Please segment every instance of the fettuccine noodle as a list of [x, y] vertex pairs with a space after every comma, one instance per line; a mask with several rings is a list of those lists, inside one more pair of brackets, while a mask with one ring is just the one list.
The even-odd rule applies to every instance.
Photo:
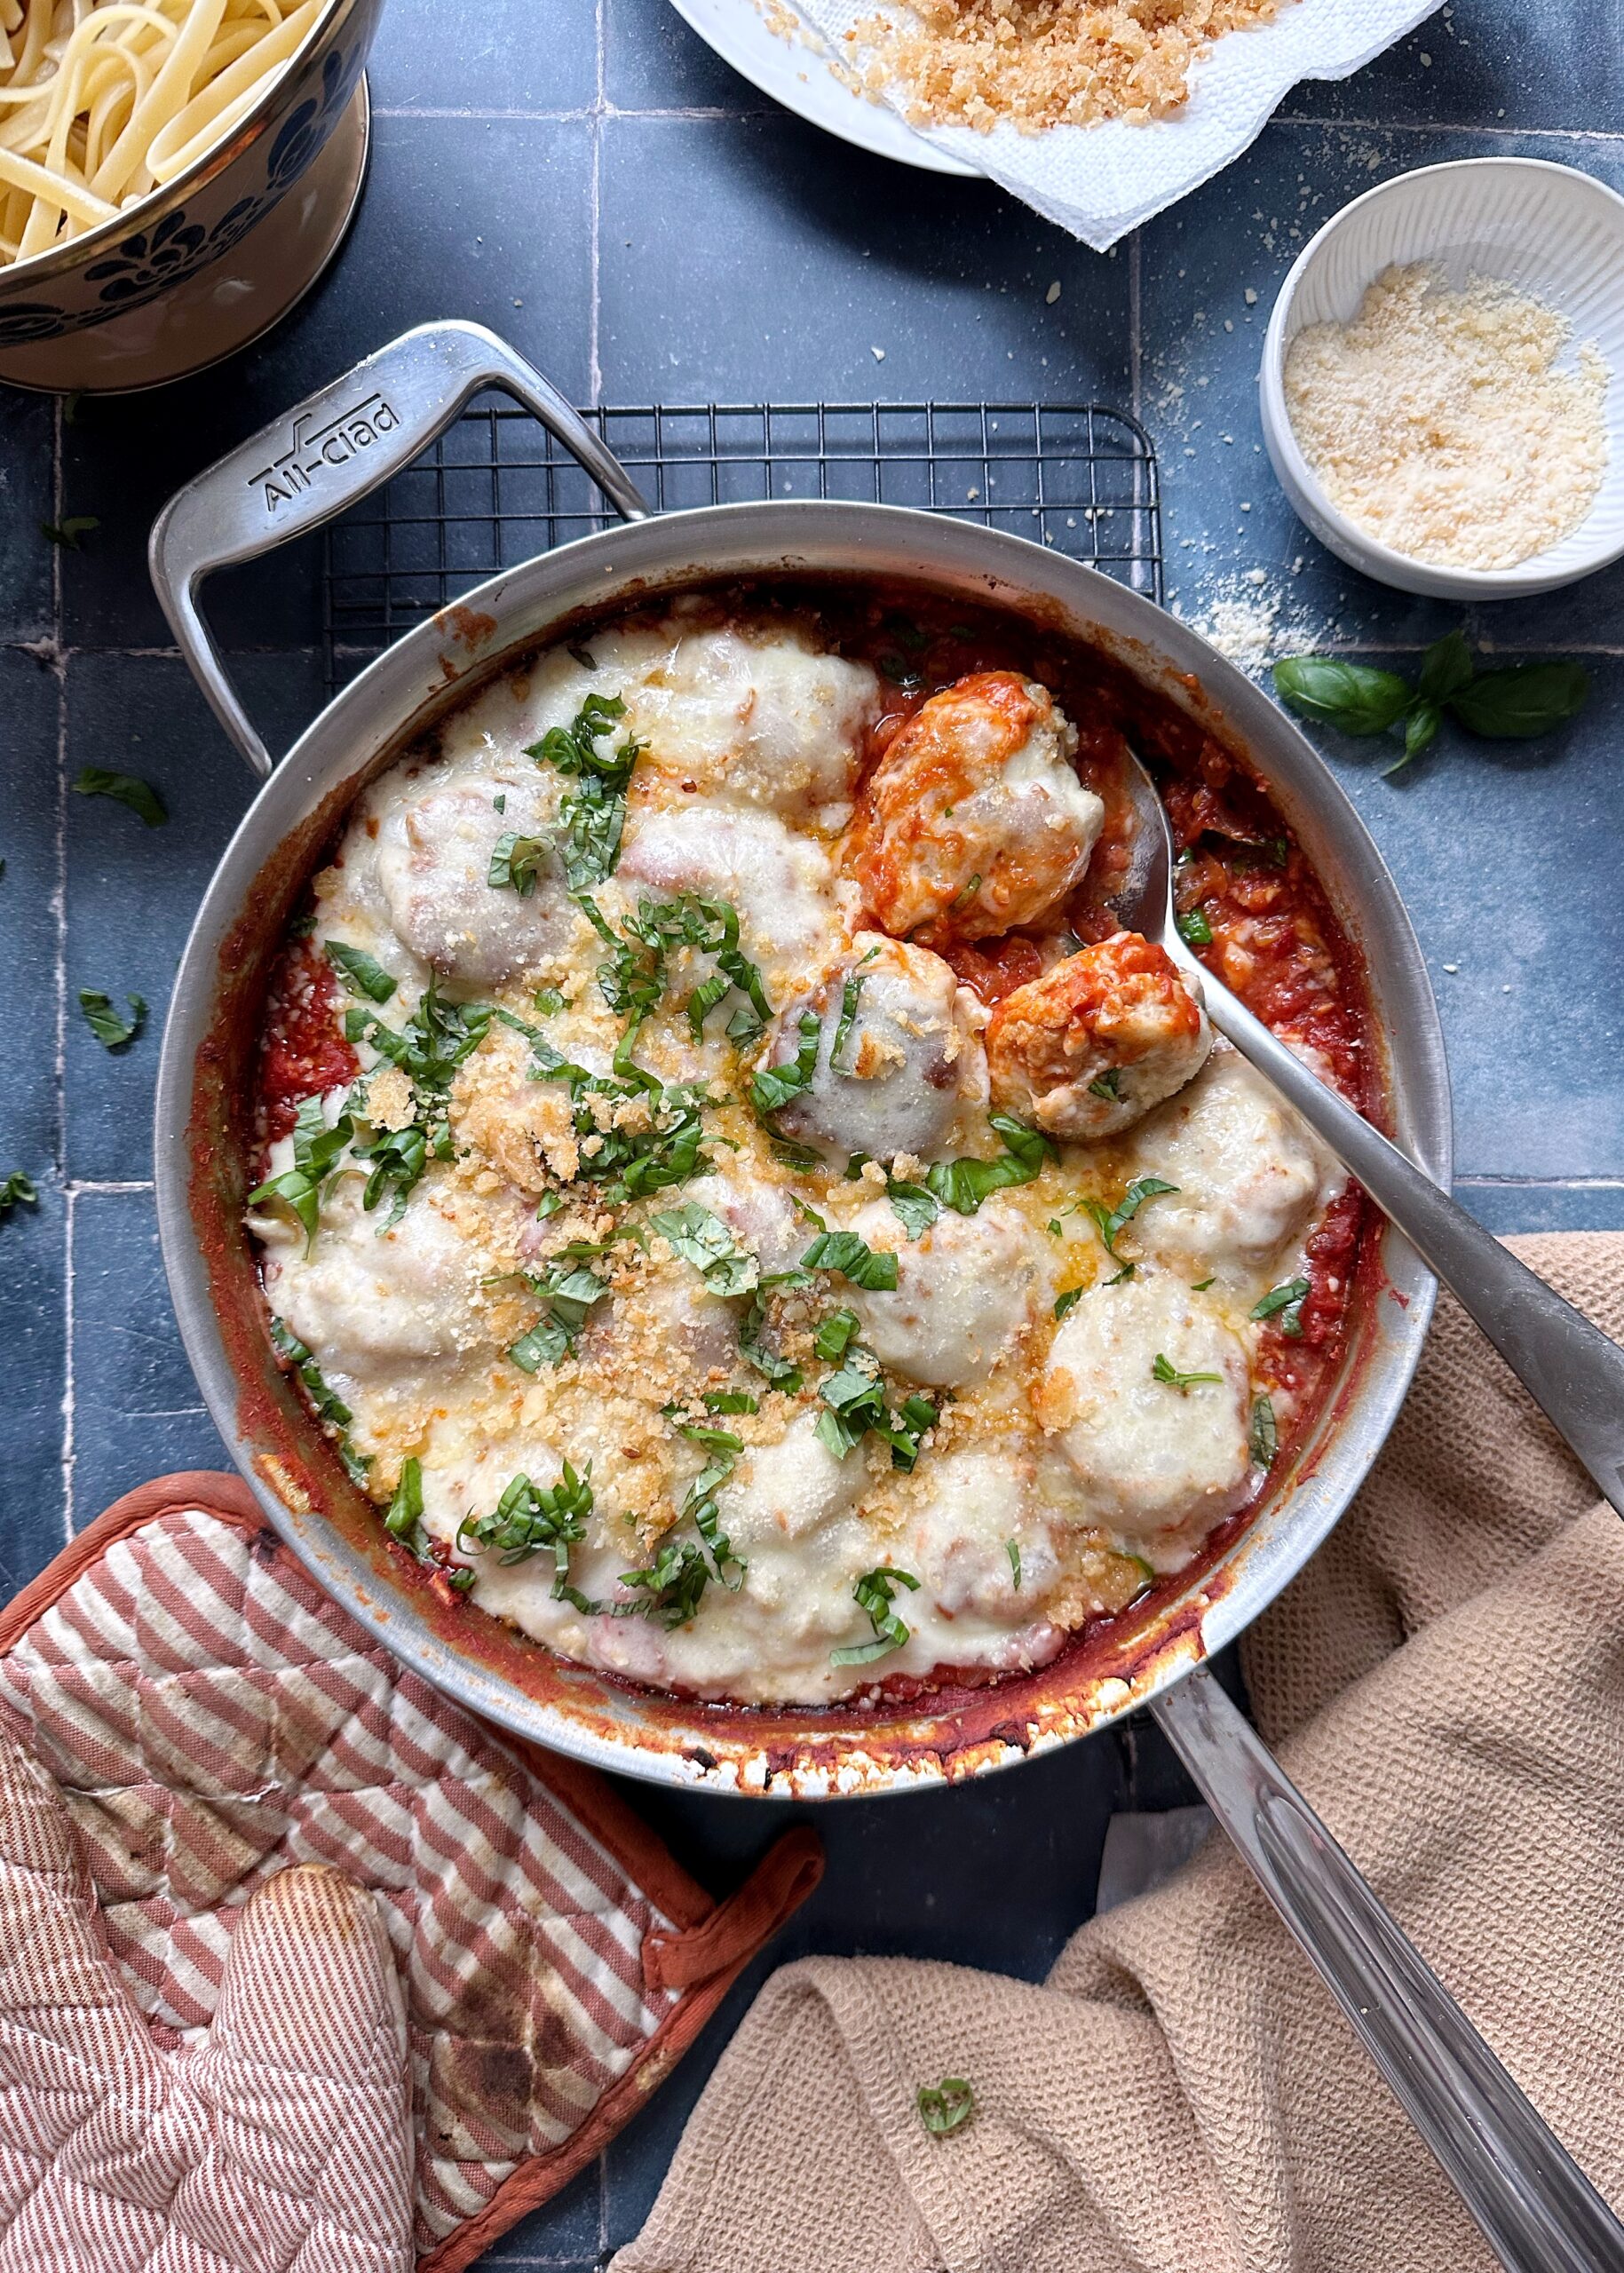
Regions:
[[0, 0], [0, 266], [44, 253], [102, 224], [177, 178], [246, 116], [316, 26], [329, 0]]

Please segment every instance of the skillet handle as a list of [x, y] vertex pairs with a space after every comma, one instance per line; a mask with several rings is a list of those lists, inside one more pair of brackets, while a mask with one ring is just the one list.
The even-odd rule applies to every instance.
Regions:
[[252, 558], [317, 527], [389, 480], [437, 438], [482, 389], [499, 388], [531, 411], [585, 469], [625, 520], [646, 519], [648, 506], [627, 473], [583, 417], [527, 361], [489, 330], [469, 321], [448, 321], [418, 327], [381, 349], [204, 471], [169, 502], [154, 526], [147, 551], [153, 583], [179, 648], [217, 717], [257, 776], [268, 777], [273, 762], [236, 696], [197, 606], [196, 587], [210, 571]]
[[1216, 1681], [1199, 1668], [1153, 1702], [1151, 1710], [1263, 1889], [1342, 2008], [1382, 2076], [1504, 2266], [1515, 2273], [1615, 2273], [1624, 2263], [1624, 2228], [1548, 2127]]

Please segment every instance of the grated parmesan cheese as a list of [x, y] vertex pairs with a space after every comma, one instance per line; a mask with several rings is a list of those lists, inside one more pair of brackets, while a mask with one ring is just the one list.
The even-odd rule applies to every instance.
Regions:
[[1492, 280], [1475, 276], [1455, 292], [1434, 265], [1390, 267], [1368, 287], [1352, 323], [1309, 325], [1293, 341], [1284, 365], [1285, 400], [1297, 443], [1332, 503], [1365, 533], [1414, 560], [1477, 569], [1506, 569], [1552, 547], [1580, 525], [1595, 503], [1609, 457], [1604, 405], [1610, 373], [1592, 343], [1580, 347], [1572, 371], [1555, 368], [1572, 335], [1568, 321], [1548, 305]]

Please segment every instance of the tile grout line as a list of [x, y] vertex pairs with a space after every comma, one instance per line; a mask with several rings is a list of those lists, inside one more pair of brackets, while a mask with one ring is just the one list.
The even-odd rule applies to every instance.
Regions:
[[[54, 826], [55, 873], [51, 898], [54, 934], [55, 1026], [53, 1076], [55, 1166], [64, 1188], [63, 1232], [64, 1255], [63, 1297], [64, 1359], [61, 1410], [62, 1528], [65, 1545], [73, 1538], [75, 1437], [74, 1306], [74, 1198], [67, 1184], [67, 664], [65, 641], [64, 566], [61, 546], [53, 544], [51, 569], [52, 655], [50, 662], [58, 680]], [[52, 515], [59, 527], [65, 509], [65, 406], [59, 395], [52, 408]]]
[[1136, 228], [1129, 239], [1128, 265], [1129, 339], [1129, 408], [1134, 419], [1144, 427], [1143, 398], [1141, 232]]
[[590, 405], [597, 408], [602, 400], [601, 335], [600, 331], [602, 164], [603, 122], [606, 108], [606, 0], [595, 0], [595, 97], [590, 123], [590, 159], [589, 189], [589, 265], [590, 287], [588, 356], [588, 386]]

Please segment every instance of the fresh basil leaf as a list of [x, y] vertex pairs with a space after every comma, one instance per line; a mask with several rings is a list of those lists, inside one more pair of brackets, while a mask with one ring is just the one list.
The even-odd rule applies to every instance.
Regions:
[[927, 1186], [909, 1182], [888, 1181], [887, 1198], [910, 1240], [918, 1240], [940, 1216], [940, 1203]]
[[867, 1663], [906, 1645], [911, 1631], [891, 1607], [898, 1586], [916, 1591], [920, 1582], [913, 1574], [883, 1566], [865, 1574], [856, 1581], [852, 1594], [857, 1605], [867, 1613], [874, 1630], [874, 1640], [849, 1648], [830, 1651], [830, 1663], [836, 1666]]
[[975, 2111], [974, 2092], [968, 2081], [959, 2078], [947, 2078], [936, 2087], [920, 2087], [916, 2095], [917, 2109], [927, 2131], [937, 2137], [950, 2134], [969, 2120]]
[[1414, 692], [1406, 680], [1396, 673], [1333, 658], [1301, 656], [1283, 659], [1273, 666], [1274, 686], [1280, 698], [1299, 714], [1357, 737], [1386, 732], [1410, 706]]
[[1383, 776], [1389, 777], [1401, 771], [1414, 759], [1423, 753], [1436, 741], [1441, 721], [1441, 712], [1436, 704], [1419, 701], [1406, 719], [1403, 753], [1398, 760], [1382, 769]]
[[379, 1004], [388, 1002], [396, 992], [396, 981], [371, 954], [334, 939], [325, 942], [325, 955], [353, 991]]
[[71, 786], [76, 795], [104, 796], [125, 804], [149, 828], [163, 824], [168, 819], [167, 812], [156, 789], [142, 778], [99, 767], [86, 767], [82, 770]]
[[1153, 1378], [1158, 1382], [1184, 1391], [1192, 1386], [1201, 1384], [1222, 1384], [1224, 1376], [1218, 1372], [1178, 1372], [1162, 1352], [1157, 1352], [1154, 1358], [1152, 1369]]
[[814, 1346], [818, 1356], [828, 1364], [838, 1364], [849, 1345], [859, 1331], [860, 1323], [855, 1313], [845, 1308], [832, 1313], [820, 1323], [814, 1336]]
[[1081, 1298], [1084, 1288], [1075, 1287], [1062, 1292], [1056, 1299], [1053, 1307], [1053, 1316], [1058, 1320], [1063, 1319]]
[[1265, 1469], [1272, 1466], [1279, 1449], [1278, 1428], [1271, 1399], [1265, 1394], [1260, 1394], [1255, 1400], [1252, 1409], [1249, 1436], [1249, 1452], [1254, 1462]]
[[1488, 739], [1521, 739], [1535, 737], [1570, 719], [1584, 706], [1590, 691], [1589, 674], [1579, 662], [1565, 659], [1520, 664], [1479, 675], [1450, 696], [1448, 706], [1455, 718], [1472, 733]]
[[895, 1253], [871, 1249], [860, 1235], [852, 1231], [823, 1232], [812, 1242], [801, 1258], [801, 1269], [827, 1271], [846, 1278], [851, 1282], [868, 1291], [894, 1291], [899, 1284], [899, 1262]]
[[[1153, 1176], [1134, 1180], [1128, 1185], [1122, 1200], [1114, 1209], [1107, 1210], [1100, 1200], [1087, 1200], [1081, 1204], [1095, 1223], [1106, 1253], [1114, 1261], [1120, 1261], [1114, 1242], [1145, 1202], [1152, 1198], [1175, 1193], [1178, 1188]], [[1118, 1278], [1131, 1276], [1133, 1265], [1129, 1265]]]
[[698, 1270], [712, 1294], [725, 1297], [753, 1292], [759, 1280], [759, 1267], [756, 1257], [736, 1242], [731, 1231], [717, 1216], [696, 1202], [688, 1202], [680, 1209], [654, 1213], [649, 1219], [652, 1229], [664, 1237], [677, 1253]]
[[81, 1010], [95, 1038], [111, 1052], [121, 1050], [138, 1036], [145, 1022], [147, 1005], [141, 995], [132, 994], [126, 998], [131, 1014], [127, 1020], [114, 1010], [110, 998], [104, 991], [81, 988], [78, 997]]
[[973, 1215], [994, 1191], [1034, 1181], [1048, 1160], [1058, 1156], [1050, 1138], [1005, 1113], [993, 1113], [988, 1125], [1004, 1140], [1005, 1153], [992, 1161], [970, 1159], [933, 1163], [925, 1178], [930, 1192], [945, 1206], [963, 1215]]
[[794, 1059], [757, 1071], [751, 1080], [751, 1097], [757, 1113], [770, 1115], [810, 1087], [815, 1076], [821, 1034], [820, 1020], [811, 1012], [804, 1012], [798, 1019], [799, 1044]]
[[1210, 944], [1214, 936], [1209, 918], [1202, 908], [1198, 907], [1178, 915], [1176, 920], [1179, 936], [1188, 946], [1196, 946]]
[[1278, 1319], [1279, 1331], [1289, 1338], [1301, 1338], [1303, 1334], [1302, 1314], [1303, 1304], [1311, 1290], [1307, 1278], [1300, 1277], [1291, 1281], [1278, 1285], [1259, 1300], [1248, 1314], [1254, 1321]]
[[1417, 695], [1423, 703], [1441, 705], [1472, 680], [1474, 667], [1470, 648], [1462, 630], [1458, 628], [1429, 646], [1423, 656], [1418, 679]]
[[493, 847], [487, 875], [487, 885], [493, 889], [512, 888], [521, 899], [532, 897], [538, 878], [551, 858], [551, 847], [548, 839], [509, 830], [500, 836]]
[[384, 1527], [391, 1536], [412, 1548], [422, 1559], [427, 1556], [428, 1539], [423, 1525], [424, 1504], [420, 1459], [413, 1455], [403, 1461], [398, 1486], [384, 1517]]
[[21, 1204], [35, 1207], [38, 1205], [38, 1192], [31, 1178], [23, 1171], [14, 1170], [0, 1181], [0, 1216], [6, 1215], [15, 1205]]
[[78, 551], [82, 549], [81, 541], [83, 535], [99, 528], [101, 525], [99, 517], [81, 514], [67, 517], [56, 523], [43, 521], [39, 524], [43, 535], [59, 548]]

